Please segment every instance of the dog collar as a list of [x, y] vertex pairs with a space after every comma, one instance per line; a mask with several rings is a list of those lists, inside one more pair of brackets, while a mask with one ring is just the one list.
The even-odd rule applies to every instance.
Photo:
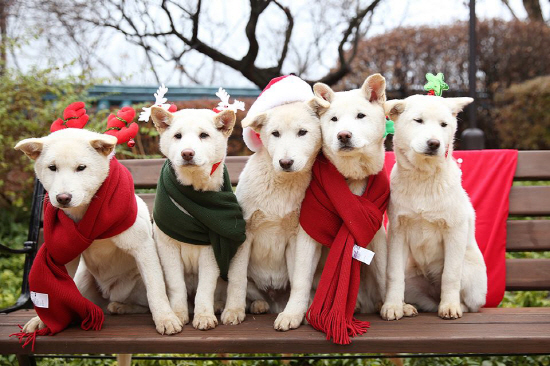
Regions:
[[214, 173], [221, 163], [221, 160], [220, 162], [213, 164], [210, 175], [212, 175]]

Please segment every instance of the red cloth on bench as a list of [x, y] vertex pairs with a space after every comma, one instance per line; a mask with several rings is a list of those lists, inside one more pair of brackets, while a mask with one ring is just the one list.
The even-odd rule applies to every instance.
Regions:
[[[463, 173], [462, 178], [463, 186], [470, 198], [476, 213], [476, 241], [484, 257], [487, 268], [488, 278], [488, 288], [487, 299], [485, 307], [497, 307], [504, 296], [506, 271], [505, 259], [506, 245], [506, 225], [509, 209], [509, 195], [517, 163], [518, 150], [506, 150], [485, 150], [453, 151], [453, 158], [462, 160], [460, 167]], [[387, 152], [385, 162], [386, 170], [389, 175], [395, 162], [394, 152]]]

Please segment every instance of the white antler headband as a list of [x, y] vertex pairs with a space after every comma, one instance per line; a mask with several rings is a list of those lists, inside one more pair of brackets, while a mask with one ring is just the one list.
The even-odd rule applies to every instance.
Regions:
[[244, 111], [245, 109], [245, 103], [241, 101], [235, 99], [233, 103], [229, 103], [229, 100], [230, 96], [221, 86], [216, 94], [220, 99], [221, 100], [216, 108], [220, 112], [224, 110], [231, 110], [236, 113], [238, 109], [239, 110]]
[[164, 97], [168, 90], [163, 83], [158, 89], [156, 93], [154, 93], [155, 99], [155, 103], [150, 107], [142, 107], [143, 111], [140, 114], [138, 120], [148, 122], [150, 118], [151, 114], [151, 108], [154, 106], [158, 106], [168, 111], [172, 105], [166, 103], [168, 99]]

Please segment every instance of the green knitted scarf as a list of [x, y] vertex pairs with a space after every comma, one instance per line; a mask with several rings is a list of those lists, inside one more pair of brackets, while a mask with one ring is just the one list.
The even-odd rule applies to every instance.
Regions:
[[[200, 245], [212, 245], [216, 260], [220, 270], [220, 276], [226, 281], [230, 262], [240, 246], [245, 240], [245, 223], [241, 209], [233, 192], [227, 169], [224, 164], [223, 183], [222, 191], [197, 191], [191, 186], [185, 186], [178, 182], [174, 170], [167, 159], [163, 166], [158, 183], [153, 214], [154, 220], [159, 229], [172, 238], [181, 242]], [[184, 208], [189, 214], [185, 213], [176, 206], [174, 202]]]

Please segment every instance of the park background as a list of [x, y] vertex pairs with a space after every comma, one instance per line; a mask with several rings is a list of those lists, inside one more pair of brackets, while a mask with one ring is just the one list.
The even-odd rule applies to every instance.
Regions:
[[[88, 128], [104, 131], [108, 112], [130, 104], [138, 110], [153, 101], [153, 93], [162, 82], [169, 87], [168, 100], [183, 108], [213, 108], [217, 103], [214, 93], [221, 86], [250, 106], [260, 91], [273, 77], [292, 72], [310, 82], [323, 81], [337, 90], [358, 89], [368, 75], [378, 71], [386, 77], [389, 100], [422, 92], [426, 72], [443, 72], [451, 89], [445, 96], [469, 95], [469, 0], [322, 0], [318, 1], [234, 0], [229, 1], [127, 0], [0, 0], [0, 243], [19, 248], [26, 239], [34, 174], [30, 160], [12, 148], [20, 139], [46, 135], [51, 123], [70, 102], [85, 100], [90, 118]], [[476, 5], [475, 124], [483, 131], [485, 148], [550, 149], [550, 0], [478, 0]], [[0, 255], [0, 308], [13, 304], [19, 295], [23, 258]], [[140, 122], [140, 133], [133, 148], [118, 146], [117, 157], [123, 159], [161, 157], [158, 147], [158, 135], [151, 123]], [[478, 357], [465, 359], [407, 360], [408, 364], [550, 364], [549, 357]], [[502, 306], [550, 306], [549, 292], [507, 292]], [[228, 155], [250, 155], [241, 138], [242, 131], [238, 122], [229, 144]], [[472, 112], [460, 114], [456, 148], [462, 146], [461, 133], [471, 125]], [[507, 253], [511, 257], [550, 257], [549, 253]], [[15, 362], [8, 357], [0, 357], [0, 365]], [[57, 360], [42, 360], [40, 364], [56, 364]], [[385, 360], [372, 361], [368, 364], [386, 364]], [[386, 147], [391, 150], [391, 136]], [[246, 114], [238, 112], [238, 120]]]

